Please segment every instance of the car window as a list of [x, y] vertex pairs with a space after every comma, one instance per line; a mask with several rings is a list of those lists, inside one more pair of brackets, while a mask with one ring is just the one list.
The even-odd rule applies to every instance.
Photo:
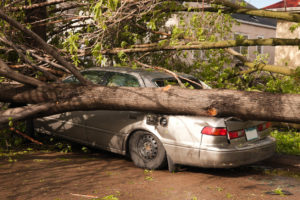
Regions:
[[[105, 76], [106, 72], [102, 71], [83, 71], [85, 72], [81, 72], [81, 73], [85, 79], [89, 80], [95, 84], [104, 85], [106, 84], [106, 80]], [[80, 82], [74, 76], [70, 76], [72, 77], [69, 77], [62, 82], [66, 83], [73, 83], [77, 84]]]
[[109, 77], [107, 86], [117, 86], [134, 87], [140, 87], [140, 85], [137, 79], [133, 75], [121, 73], [111, 72], [111, 76]]
[[62, 81], [65, 83], [74, 83], [78, 84], [80, 82], [73, 76], [71, 76]]
[[[172, 85], [179, 86], [179, 85], [178, 81], [174, 78], [166, 78], [164, 79], [156, 79], [152, 80], [155, 84], [156, 86], [160, 87], [164, 87], [168, 85]], [[202, 89], [202, 87], [196, 84], [181, 79], [181, 81], [187, 88], [198, 89]], [[193, 81], [199, 83], [199, 81], [195, 79], [190, 79]], [[200, 84], [202, 84], [201, 82]]]

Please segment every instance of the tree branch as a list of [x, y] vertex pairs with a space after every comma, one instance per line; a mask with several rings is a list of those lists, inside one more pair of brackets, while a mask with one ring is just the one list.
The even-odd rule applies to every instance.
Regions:
[[184, 84], [182, 82], [179, 78], [179, 76], [175, 73], [167, 69], [161, 67], [155, 66], [151, 66], [147, 64], [141, 62], [135, 59], [134, 58], [134, 62], [135, 62], [139, 65], [145, 68], [159, 70], [165, 71], [167, 73], [172, 75], [177, 81], [180, 87], [185, 88]]
[[44, 7], [58, 4], [63, 3], [68, 1], [72, 1], [70, 0], [48, 0], [47, 2], [32, 4], [33, 5], [28, 5], [16, 7], [8, 7], [6, 8], [10, 11], [30, 10], [35, 9], [37, 8], [40, 8]]
[[12, 108], [2, 111], [0, 111], [0, 124], [4, 124], [9, 122], [10, 120], [15, 121], [16, 121], [28, 118], [28, 117], [33, 116], [41, 112], [49, 110], [49, 108], [55, 104], [53, 103], [43, 103], [41, 104], [40, 104], [25, 106], [22, 107]]
[[[20, 135], [25, 138], [29, 140], [34, 143], [41, 145], [42, 145], [44, 144], [40, 142], [27, 135], [16, 129], [12, 127], [11, 126], [10, 130], [15, 132], [16, 134]], [[1, 118], [0, 120], [1, 122]]]
[[240, 46], [296, 46], [300, 45], [300, 39], [295, 39], [273, 38], [269, 39], [253, 39], [233, 40], [229, 40], [213, 42], [199, 42], [181, 43], [172, 46], [170, 45], [161, 45], [157, 43], [137, 45], [134, 45], [133, 48], [117, 48], [105, 50], [101, 50], [101, 54], [117, 54], [120, 52], [127, 53], [150, 52], [163, 51], [194, 50], [216, 49], [225, 48]]
[[53, 14], [53, 13], [66, 11], [72, 9], [79, 7], [90, 5], [87, 3], [74, 3], [76, 4], [72, 4], [67, 6], [62, 6], [58, 8], [53, 9], [48, 11], [50, 13], [48, 14]]
[[169, 70], [162, 67], [156, 66], [152, 66], [141, 62], [135, 59], [134, 58], [134, 62], [135, 62], [139, 65], [145, 68], [155, 69], [156, 70], [160, 70], [170, 74], [176, 79], [180, 86], [180, 87], [185, 88], [186, 88], [185, 86], [180, 79], [185, 80], [188, 82], [192, 83], [199, 86], [199, 87], [203, 89], [203, 85], [200, 83], [198, 83], [194, 81], [177, 74]]
[[63, 66], [56, 63], [50, 60], [46, 57], [42, 57], [36, 54], [29, 51], [29, 52], [31, 56], [36, 58], [38, 60], [46, 63], [58, 69], [62, 70], [67, 73], [70, 73], [70, 71], [63, 67]]
[[[256, 16], [271, 18], [283, 20], [293, 22], [300, 22], [300, 14], [296, 13], [271, 11], [255, 9], [246, 8], [239, 5], [230, 1], [226, 0], [205, 0], [206, 2], [214, 4], [222, 5], [231, 9], [230, 12], [232, 12], [242, 14], [246, 14]], [[184, 2], [198, 2], [198, 0], [184, 0]]]
[[250, 71], [260, 70], [277, 73], [285, 75], [290, 75], [288, 76], [295, 74], [295, 70], [287, 68], [287, 67], [278, 66], [272, 65], [263, 64], [263, 63], [256, 64], [248, 60], [246, 57], [232, 49], [226, 49], [226, 51], [237, 58], [246, 66], [250, 68]]
[[84, 85], [90, 84], [90, 82], [86, 80], [85, 79], [76, 68], [75, 66], [64, 59], [59, 53], [60, 51], [57, 49], [49, 45], [41, 38], [35, 33], [25, 27], [15, 20], [11, 18], [7, 15], [1, 10], [0, 11], [0, 18], [6, 21], [12, 26], [24, 33], [32, 38], [38, 43], [39, 43], [41, 48], [43, 48], [46, 52], [52, 56], [65, 67]]
[[5, 38], [1, 38], [0, 36], [0, 41], [1, 41], [6, 44], [12, 47], [19, 55], [25, 62], [26, 63], [37, 70], [41, 72], [50, 80], [56, 81], [58, 78], [49, 72], [41, 68], [29, 60], [27, 58], [17, 47], [17, 46], [13, 44], [13, 43], [9, 41]]
[[[47, 86], [47, 84], [38, 80], [24, 75], [20, 73], [18, 73], [12, 70], [0, 59], [0, 75], [1, 75], [12, 80], [14, 80], [20, 83], [37, 87], [43, 86]], [[3, 92], [2, 94], [4, 94]]]

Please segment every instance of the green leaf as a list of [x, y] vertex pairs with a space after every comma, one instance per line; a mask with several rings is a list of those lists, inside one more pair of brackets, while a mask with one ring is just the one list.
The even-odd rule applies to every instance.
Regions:
[[9, 122], [8, 125], [10, 126], [8, 127], [13, 127], [14, 125], [12, 120], [14, 119], [11, 117], [8, 118]]
[[121, 43], [121, 47], [124, 48], [129, 44], [125, 41], [122, 41]]
[[117, 8], [119, 3], [119, 0], [108, 0], [108, 8], [113, 11], [116, 11]]

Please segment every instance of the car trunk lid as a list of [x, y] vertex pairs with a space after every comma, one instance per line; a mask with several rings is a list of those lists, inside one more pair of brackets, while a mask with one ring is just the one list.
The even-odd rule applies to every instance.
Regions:
[[231, 144], [241, 144], [250, 143], [254, 141], [261, 140], [265, 138], [269, 135], [270, 129], [269, 130], [270, 124], [269, 122], [259, 121], [244, 121], [237, 118], [231, 117], [225, 119], [225, 123], [228, 135], [227, 136], [228, 139]]

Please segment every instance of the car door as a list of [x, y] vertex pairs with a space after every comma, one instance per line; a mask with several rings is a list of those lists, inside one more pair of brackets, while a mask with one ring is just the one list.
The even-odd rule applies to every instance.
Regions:
[[[40, 119], [39, 118], [37, 123], [39, 127], [43, 127], [44, 131], [56, 134], [65, 138], [73, 140], [79, 142], [88, 144], [88, 139], [86, 133], [86, 123], [87, 117], [86, 119], [85, 111], [73, 111], [54, 115]], [[84, 77], [89, 80], [96, 84], [102, 85], [106, 85], [107, 81], [106, 75], [108, 75], [106, 71], [90, 70], [92, 71], [87, 71], [81, 72]], [[80, 82], [73, 76], [70, 76], [63, 81], [64, 83], [77, 84]]]
[[[127, 126], [134, 123], [139, 120], [141, 113], [130, 111], [124, 111], [102, 110], [96, 110], [94, 111], [88, 111], [85, 113], [86, 123], [86, 131], [89, 143], [94, 146], [109, 150], [118, 153], [122, 153], [123, 145], [125, 134], [122, 134], [122, 129]], [[140, 87], [142, 83], [139, 77], [130, 74], [115, 72], [109, 72], [107, 86], [117, 86], [136, 87]]]

